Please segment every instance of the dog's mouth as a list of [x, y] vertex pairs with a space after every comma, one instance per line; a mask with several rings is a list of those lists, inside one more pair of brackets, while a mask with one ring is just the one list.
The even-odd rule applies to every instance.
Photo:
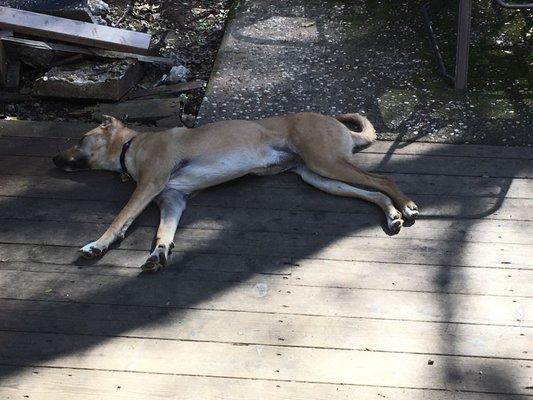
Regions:
[[71, 172], [72, 171], [77, 171], [90, 169], [90, 166], [88, 158], [80, 154], [75, 156], [63, 154], [57, 154], [52, 160], [57, 167], [65, 171]]

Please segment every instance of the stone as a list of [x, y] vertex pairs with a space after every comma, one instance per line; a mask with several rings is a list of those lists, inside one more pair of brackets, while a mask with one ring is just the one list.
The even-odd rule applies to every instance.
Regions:
[[33, 93], [38, 96], [53, 97], [110, 100], [118, 100], [142, 78], [142, 68], [138, 60], [124, 59], [105, 62], [85, 61], [71, 65], [55, 67], [51, 68], [43, 77], [37, 79], [33, 87]]
[[190, 74], [190, 72], [188, 68], [182, 65], [177, 65], [179, 66], [173, 66], [167, 76], [165, 80], [165, 83], [173, 83], [186, 82]]

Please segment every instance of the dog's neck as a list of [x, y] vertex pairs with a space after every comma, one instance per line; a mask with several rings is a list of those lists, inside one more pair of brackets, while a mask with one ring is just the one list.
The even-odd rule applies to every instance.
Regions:
[[124, 145], [138, 135], [138, 132], [124, 127], [120, 131], [116, 133], [113, 142], [109, 146], [107, 151], [108, 155], [105, 165], [102, 165], [103, 169], [108, 170], [114, 172], [122, 172], [121, 162], [120, 161], [122, 150]]

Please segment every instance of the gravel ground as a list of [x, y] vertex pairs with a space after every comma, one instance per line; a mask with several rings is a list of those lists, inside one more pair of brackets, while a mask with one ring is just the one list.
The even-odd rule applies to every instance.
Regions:
[[[253, 118], [299, 111], [313, 111], [329, 114], [358, 111], [366, 113], [378, 130], [380, 138], [390, 140], [517, 145], [533, 146], [533, 54], [531, 50], [533, 26], [530, 12], [505, 11], [493, 8], [490, 1], [474, 1], [473, 27], [469, 87], [467, 91], [455, 91], [445, 84], [437, 72], [418, 2], [405, 0], [394, 2], [383, 0], [356, 2], [345, 0], [326, 1], [312, 0], [241, 0], [228, 26], [214, 74], [199, 116], [200, 123], [227, 118]], [[453, 55], [456, 1], [435, 1], [432, 10], [438, 36], [450, 66]]]

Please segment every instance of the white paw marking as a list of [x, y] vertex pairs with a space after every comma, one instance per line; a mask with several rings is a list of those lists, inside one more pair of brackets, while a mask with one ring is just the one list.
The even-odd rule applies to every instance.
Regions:
[[88, 258], [92, 258], [97, 257], [101, 255], [106, 251], [106, 247], [101, 245], [96, 241], [89, 243], [81, 248], [79, 251], [81, 252], [83, 257]]
[[389, 229], [393, 232], [399, 232], [403, 225], [402, 215], [399, 211], [395, 210], [395, 211], [391, 213], [387, 216], [387, 220]]
[[415, 219], [419, 214], [418, 207], [414, 204], [410, 205], [405, 205], [402, 210], [402, 212], [405, 218], [410, 219]]

